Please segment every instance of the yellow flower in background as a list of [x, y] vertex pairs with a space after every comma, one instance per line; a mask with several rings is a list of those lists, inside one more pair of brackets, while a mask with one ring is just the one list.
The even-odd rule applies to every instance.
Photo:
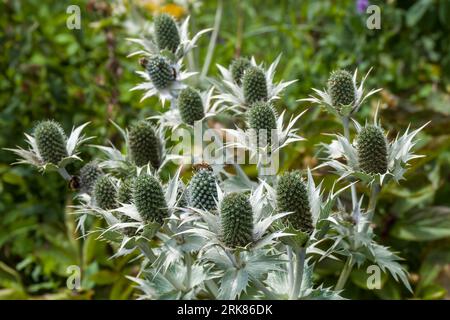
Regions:
[[167, 13], [178, 19], [185, 15], [185, 14], [187, 10], [182, 6], [174, 3], [170, 3], [166, 4], [165, 1], [159, 0], [141, 0], [140, 2], [139, 0], [139, 5], [144, 8], [148, 11], [152, 13]]

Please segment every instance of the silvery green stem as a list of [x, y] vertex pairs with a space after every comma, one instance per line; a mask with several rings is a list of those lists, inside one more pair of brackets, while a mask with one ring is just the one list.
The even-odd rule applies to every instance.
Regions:
[[344, 287], [352, 270], [353, 266], [352, 256], [349, 256], [346, 261], [342, 270], [339, 278], [337, 283], [335, 287], [335, 291], [341, 291]]
[[221, 22], [223, 7], [223, 2], [224, 1], [220, 0], [218, 2], [213, 29], [213, 30], [209, 44], [207, 53], [200, 77], [200, 81], [201, 81], [205, 78], [210, 66], [212, 58], [216, 44]]
[[68, 181], [72, 178], [71, 176], [64, 167], [63, 168], [59, 168], [58, 171], [58, 172], [64, 179]]
[[303, 278], [304, 265], [305, 263], [306, 250], [305, 248], [301, 248], [296, 250], [295, 255], [296, 258], [295, 275], [294, 287], [293, 287], [290, 299], [292, 300], [296, 300], [297, 299], [300, 292], [302, 282]]
[[186, 272], [185, 285], [188, 290], [191, 288], [192, 267], [192, 258], [190, 254], [190, 253], [186, 252], [185, 255]]
[[219, 294], [219, 290], [216, 284], [213, 280], [209, 279], [210, 280], [205, 280], [205, 284], [207, 288], [213, 296], [216, 299]]
[[367, 232], [368, 229], [371, 222], [372, 222], [378, 198], [378, 195], [380, 191], [380, 186], [376, 183], [374, 183], [371, 190], [371, 194], [369, 199], [369, 203], [367, 211], [367, 222], [363, 227], [363, 232]]
[[[358, 197], [356, 191], [356, 185], [352, 183], [351, 187], [352, 205], [352, 210], [353, 216], [356, 221], [359, 221], [358, 212], [356, 209], [358, 205]], [[345, 116], [341, 117], [342, 122], [344, 131], [344, 135], [346, 139], [350, 142], [349, 122], [349, 118], [348, 116]]]
[[288, 279], [289, 287], [292, 288], [293, 288], [294, 284], [294, 266], [292, 250], [290, 246], [286, 245], [287, 254], [288, 258], [287, 266], [288, 272]]

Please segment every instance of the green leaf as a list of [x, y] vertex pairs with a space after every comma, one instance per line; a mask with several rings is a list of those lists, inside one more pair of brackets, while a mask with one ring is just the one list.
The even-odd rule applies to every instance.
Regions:
[[428, 207], [408, 215], [403, 219], [397, 221], [391, 231], [391, 235], [400, 239], [412, 241], [428, 241], [441, 239], [450, 237], [450, 208], [446, 207]]

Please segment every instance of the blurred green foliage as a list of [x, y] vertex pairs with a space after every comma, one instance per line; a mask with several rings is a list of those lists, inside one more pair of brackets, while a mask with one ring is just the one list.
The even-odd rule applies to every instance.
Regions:
[[[116, 2], [94, 1], [26, 1], [2, 0], [0, 6], [0, 298], [131, 298], [133, 288], [125, 276], [137, 273], [137, 262], [129, 263], [132, 257], [109, 260], [113, 248], [91, 236], [83, 240], [78, 239], [70, 206], [73, 195], [56, 174], [39, 175], [31, 166], [9, 166], [16, 159], [5, 147], [24, 146], [23, 132], [30, 133], [37, 120], [52, 118], [62, 123], [66, 131], [86, 121], [92, 121], [86, 133], [96, 136], [94, 143], [121, 142], [117, 132], [109, 122], [110, 118], [122, 126], [161, 109], [155, 98], [139, 104], [140, 94], [128, 91], [139, 81], [134, 72], [138, 67], [137, 61], [125, 57], [132, 50], [125, 38], [133, 35], [136, 11], [150, 19], [154, 10], [162, 9], [191, 15], [191, 33], [213, 25], [217, 3], [210, 1], [196, 5], [158, 7], [153, 1], [124, 2], [125, 13], [118, 13]], [[338, 68], [357, 69], [363, 74], [373, 67], [367, 83], [368, 88], [381, 87], [385, 89], [376, 97], [381, 100], [383, 125], [393, 137], [409, 125], [416, 128], [431, 120], [421, 137], [418, 149], [425, 157], [415, 161], [405, 181], [400, 185], [391, 184], [382, 191], [376, 219], [376, 230], [382, 244], [392, 246], [404, 258], [411, 275], [415, 298], [434, 299], [449, 296], [450, 270], [450, 134], [450, 37], [450, 0], [409, 0], [371, 1], [381, 7], [381, 30], [366, 29], [367, 14], [357, 12], [355, 1], [298, 1], [292, 0], [246, 1], [224, 1], [223, 16], [218, 41], [209, 71], [210, 76], [217, 76], [216, 63], [228, 65], [233, 57], [254, 55], [257, 61], [272, 62], [280, 52], [283, 56], [276, 77], [284, 80], [299, 79], [287, 92], [279, 107], [297, 113], [309, 106], [295, 101], [310, 94], [312, 87], [323, 88], [330, 71]], [[308, 140], [285, 150], [281, 169], [312, 167], [318, 163], [318, 144], [330, 138], [321, 134], [341, 131], [337, 120], [313, 106], [302, 118], [299, 131]], [[401, 286], [386, 276], [381, 290], [364, 290], [367, 274], [362, 267], [352, 273], [346, 297], [396, 299], [412, 297]], [[326, 284], [334, 283], [342, 263], [325, 260], [318, 265], [318, 274]], [[67, 268], [72, 264], [82, 268], [82, 292], [72, 292], [66, 288]], [[67, 7], [75, 3], [81, 7], [81, 30], [70, 30], [66, 27]], [[190, 64], [191, 68], [200, 69], [205, 58], [209, 40], [208, 35], [201, 40]], [[357, 117], [361, 121], [373, 114], [378, 99], [371, 99]], [[316, 178], [329, 190], [334, 179], [325, 171], [319, 171]], [[83, 160], [88, 161], [95, 156], [91, 148], [83, 147]], [[99, 222], [91, 221], [91, 230]]]

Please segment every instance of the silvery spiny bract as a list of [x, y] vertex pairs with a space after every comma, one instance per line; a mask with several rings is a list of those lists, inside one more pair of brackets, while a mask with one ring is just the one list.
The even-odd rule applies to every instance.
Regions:
[[128, 139], [131, 157], [137, 166], [144, 166], [150, 163], [154, 169], [160, 168], [161, 162], [160, 147], [160, 143], [158, 138], [155, 133], [153, 126], [148, 121], [142, 120], [144, 121], [140, 121], [130, 128]]
[[252, 207], [247, 196], [243, 193], [232, 193], [225, 196], [221, 202], [220, 211], [222, 226], [222, 233], [223, 241], [228, 247], [233, 248], [238, 246], [243, 247], [250, 243], [252, 241], [253, 229], [253, 216]]
[[160, 50], [166, 49], [174, 53], [175, 53], [177, 49], [180, 44], [180, 38], [176, 24], [172, 16], [165, 14], [161, 14], [156, 16], [154, 22], [155, 34], [156, 38], [156, 42]]

